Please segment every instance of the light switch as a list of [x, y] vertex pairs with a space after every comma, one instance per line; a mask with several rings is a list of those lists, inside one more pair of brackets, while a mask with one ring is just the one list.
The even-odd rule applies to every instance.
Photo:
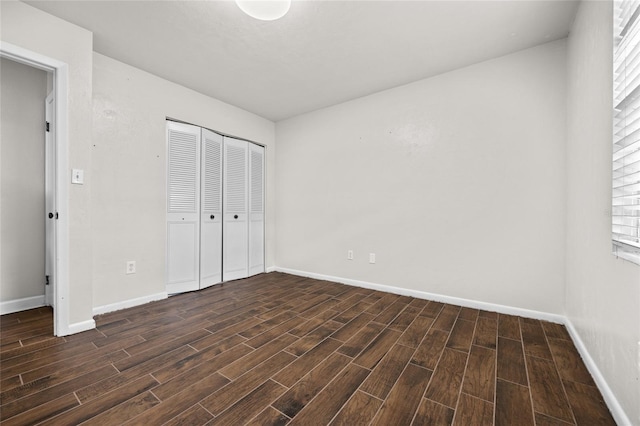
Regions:
[[81, 169], [72, 169], [72, 184], [83, 184], [83, 170]]

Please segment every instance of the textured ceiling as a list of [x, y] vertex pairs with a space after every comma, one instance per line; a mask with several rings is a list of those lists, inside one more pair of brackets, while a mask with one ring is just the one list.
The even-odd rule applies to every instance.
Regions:
[[92, 31], [95, 51], [275, 121], [380, 91], [567, 36], [577, 8], [577, 2], [564, 0], [540, 1], [293, 1], [289, 14], [277, 21], [258, 21], [247, 16], [231, 1], [50, 1], [26, 1], [31, 5]]

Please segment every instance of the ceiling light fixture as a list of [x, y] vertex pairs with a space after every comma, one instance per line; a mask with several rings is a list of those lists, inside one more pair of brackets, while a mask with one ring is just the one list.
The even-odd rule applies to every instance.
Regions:
[[256, 19], [267, 21], [270, 21], [278, 19], [284, 16], [288, 11], [291, 4], [291, 0], [234, 0], [240, 9], [248, 15]]

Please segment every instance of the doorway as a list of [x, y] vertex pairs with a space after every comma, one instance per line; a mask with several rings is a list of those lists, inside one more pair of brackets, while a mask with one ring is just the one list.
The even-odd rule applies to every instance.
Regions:
[[[0, 42], [0, 59], [35, 73], [43, 70], [48, 77], [45, 95], [41, 97], [38, 108], [43, 118], [38, 130], [42, 138], [42, 157], [46, 156], [49, 160], [40, 163], [40, 172], [46, 182], [43, 186], [40, 200], [41, 208], [35, 207], [39, 211], [29, 212], [40, 216], [42, 233], [40, 250], [42, 262], [34, 269], [39, 278], [34, 278], [33, 290], [38, 285], [44, 286], [42, 293], [35, 296], [20, 297], [19, 289], [11, 297], [18, 297], [10, 303], [0, 302], [1, 313], [32, 308], [34, 303], [39, 302], [39, 306], [48, 304], [54, 307], [53, 324], [53, 334], [59, 336], [70, 335], [68, 295], [69, 291], [68, 272], [68, 220], [67, 216], [68, 178], [71, 174], [67, 171], [68, 107], [68, 68], [65, 63], [5, 42]], [[28, 231], [22, 230], [13, 236], [2, 234], [2, 242], [0, 250], [0, 268], [4, 271], [7, 265], [18, 266], [13, 269], [19, 272], [31, 268], [29, 261], [22, 261], [15, 265], [9, 255], [5, 241], [9, 236], [19, 242], [21, 237], [26, 237]], [[32, 172], [25, 163], [12, 164], [8, 175], [12, 177], [11, 183], [17, 185], [14, 189], [18, 197], [29, 195], [32, 189], [19, 187], [21, 178]], [[6, 221], [13, 225], [12, 215], [5, 217], [5, 199], [2, 203], [3, 211], [0, 220], [0, 228], [8, 229]], [[14, 125], [15, 121], [8, 120], [1, 125], [6, 128]], [[50, 146], [45, 149], [45, 140]], [[49, 284], [48, 289], [44, 289], [48, 280]], [[5, 286], [4, 278], [0, 285]]]
[[1, 199], [0, 209], [2, 220], [1, 224], [2, 268], [0, 275], [0, 297], [2, 313], [21, 311], [46, 305], [48, 293], [46, 282], [45, 255], [54, 242], [45, 231], [47, 227], [45, 215], [46, 183], [46, 171], [47, 142], [53, 143], [52, 138], [46, 137], [46, 105], [45, 101], [52, 78], [51, 73], [4, 58], [0, 58], [2, 103], [1, 114], [1, 134], [2, 144], [0, 153], [1, 163], [0, 171]]

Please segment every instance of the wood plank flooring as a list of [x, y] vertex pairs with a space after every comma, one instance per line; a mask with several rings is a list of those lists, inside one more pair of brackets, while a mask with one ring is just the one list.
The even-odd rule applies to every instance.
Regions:
[[278, 273], [270, 273], [96, 317], [98, 329], [62, 338], [52, 337], [52, 312], [47, 307], [0, 317], [0, 419], [3, 425], [49, 424], [134, 425], [241, 425], [522, 425], [611, 425], [615, 424], [564, 326]]

